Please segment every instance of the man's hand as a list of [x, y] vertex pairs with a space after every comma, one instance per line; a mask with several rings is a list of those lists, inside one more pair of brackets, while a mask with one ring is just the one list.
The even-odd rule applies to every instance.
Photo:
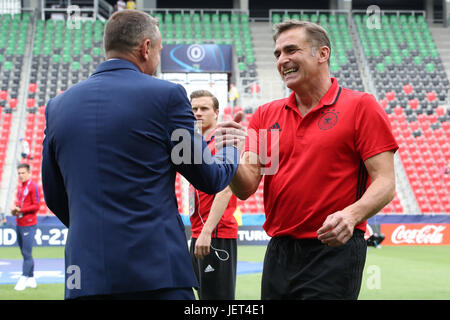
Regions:
[[232, 121], [227, 121], [219, 123], [215, 132], [215, 146], [217, 150], [221, 149], [226, 146], [234, 146], [238, 148], [239, 152], [241, 152], [245, 144], [246, 132], [245, 128], [239, 124], [243, 117], [243, 112], [239, 111], [234, 117]]
[[351, 205], [342, 210], [329, 215], [325, 220], [322, 226], [317, 232], [319, 240], [330, 246], [339, 246], [344, 244], [351, 238], [355, 226], [363, 221], [365, 221], [378, 212], [394, 198], [395, 190], [394, 152], [387, 151], [371, 157], [365, 160], [364, 164], [371, 179], [371, 184], [360, 199]]
[[354, 229], [357, 223], [356, 219], [349, 213], [351, 212], [344, 210], [336, 212], [328, 216], [325, 220], [321, 228], [317, 232], [319, 240], [323, 243], [333, 247], [344, 245], [348, 240], [352, 237]]
[[206, 232], [202, 231], [197, 240], [195, 244], [194, 253], [195, 257], [199, 259], [201, 259], [206, 256], [210, 253], [211, 238], [211, 234]]
[[11, 214], [15, 216], [20, 212], [20, 208], [14, 205], [13, 204], [10, 208], [11, 212]]

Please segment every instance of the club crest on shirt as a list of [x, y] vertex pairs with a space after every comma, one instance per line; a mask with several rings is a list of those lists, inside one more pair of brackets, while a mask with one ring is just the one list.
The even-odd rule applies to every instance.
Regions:
[[327, 130], [331, 129], [337, 124], [338, 120], [338, 116], [339, 112], [336, 113], [334, 109], [330, 110], [329, 108], [328, 110], [322, 111], [322, 114], [318, 122], [318, 125], [321, 130]]

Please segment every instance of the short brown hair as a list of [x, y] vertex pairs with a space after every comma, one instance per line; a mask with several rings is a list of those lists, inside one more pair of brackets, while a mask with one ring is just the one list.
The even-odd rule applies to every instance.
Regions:
[[217, 111], [219, 108], [219, 102], [217, 98], [210, 92], [207, 90], [195, 90], [197, 91], [193, 91], [190, 95], [190, 101], [192, 102], [193, 99], [203, 97], [208, 97], [212, 98], [214, 111]]
[[[313, 47], [320, 47], [325, 46], [330, 49], [330, 56], [331, 58], [331, 42], [327, 31], [321, 26], [315, 23], [308, 21], [303, 21], [292, 19], [290, 19], [274, 25], [274, 31], [273, 40], [276, 41], [282, 32], [295, 28], [302, 28], [305, 30], [308, 37], [308, 41], [311, 42]], [[330, 59], [328, 61], [328, 66], [330, 63]]]
[[24, 168], [29, 172], [30, 172], [30, 165], [26, 163], [21, 163], [17, 165], [17, 170]]
[[105, 52], [112, 50], [124, 53], [132, 51], [143, 39], [150, 38], [152, 47], [156, 43], [157, 37], [158, 20], [146, 13], [136, 10], [125, 10], [114, 13], [109, 19], [105, 27], [104, 36], [103, 40]]

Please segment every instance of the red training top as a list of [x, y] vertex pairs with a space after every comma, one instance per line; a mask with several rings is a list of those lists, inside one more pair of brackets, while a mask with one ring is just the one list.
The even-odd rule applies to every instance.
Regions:
[[[327, 216], [343, 209], [361, 198], [371, 181], [363, 161], [377, 154], [387, 151], [395, 151], [399, 148], [394, 137], [386, 114], [372, 95], [339, 87], [337, 80], [331, 77], [332, 85], [317, 105], [303, 117], [298, 110], [294, 92], [287, 98], [273, 101], [259, 107], [250, 120], [246, 145], [244, 151], [251, 151], [259, 154], [262, 164], [266, 163], [264, 181], [264, 201], [266, 220], [263, 227], [269, 236], [290, 236], [296, 238], [317, 238], [317, 230], [321, 227]], [[355, 227], [365, 231], [366, 221]], [[278, 164], [276, 160], [277, 148], [279, 157]], [[262, 148], [267, 146], [267, 152]]]
[[39, 199], [39, 193], [37, 184], [30, 179], [23, 183], [19, 183], [15, 205], [22, 209], [20, 211], [23, 215], [20, 219], [18, 214], [16, 217], [16, 221], [18, 226], [31, 226], [37, 224], [37, 213], [39, 209], [40, 204]]
[[[195, 205], [194, 213], [190, 216], [192, 237], [194, 238], [198, 238], [207, 219], [213, 203], [215, 195], [210, 195], [194, 189]], [[212, 238], [224, 238], [233, 239], [237, 238], [238, 229], [238, 225], [234, 215], [237, 205], [237, 200], [236, 196], [232, 195], [222, 217], [212, 234]], [[210, 149], [213, 156], [216, 152], [214, 141], [214, 134], [215, 130], [214, 129], [206, 140]]]

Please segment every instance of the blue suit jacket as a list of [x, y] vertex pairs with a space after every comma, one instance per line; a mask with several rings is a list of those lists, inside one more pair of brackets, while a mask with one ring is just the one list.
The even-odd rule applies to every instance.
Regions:
[[[222, 153], [213, 158], [204, 140], [194, 129], [195, 118], [183, 87], [142, 73], [136, 66], [125, 60], [104, 61], [91, 76], [49, 101], [46, 110], [46, 126], [43, 150], [42, 175], [44, 195], [48, 207], [69, 229], [65, 251], [66, 275], [65, 298], [75, 298], [80, 296], [153, 290], [165, 288], [193, 287], [197, 285], [189, 256], [183, 224], [178, 211], [174, 188], [176, 172], [180, 172], [198, 189], [211, 194], [219, 192], [229, 184], [237, 169], [238, 153], [235, 148], [224, 148]], [[176, 129], [184, 129], [186, 135], [171, 135]], [[180, 142], [188, 143], [191, 149], [180, 149]], [[175, 155], [182, 156], [185, 162], [173, 161]], [[205, 150], [203, 159], [198, 163], [198, 154]], [[185, 140], [173, 139], [182, 136]], [[198, 164], [192, 164], [195, 159]]]

